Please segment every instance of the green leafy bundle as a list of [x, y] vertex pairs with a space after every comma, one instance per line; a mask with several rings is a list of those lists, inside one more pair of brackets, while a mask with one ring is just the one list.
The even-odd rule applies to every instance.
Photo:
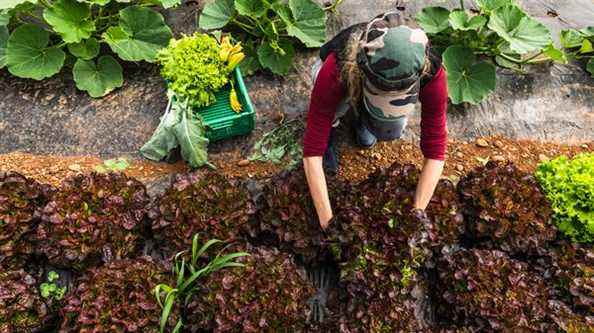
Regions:
[[42, 214], [42, 222], [36, 230], [36, 251], [47, 257], [50, 264], [61, 267], [83, 270], [104, 260], [125, 258], [136, 250], [149, 201], [149, 197], [143, 184], [122, 174], [103, 174], [93, 173], [89, 175], [80, 174], [66, 179], [62, 184], [59, 191], [45, 207]]
[[149, 140], [141, 147], [140, 152], [145, 158], [156, 161], [160, 161], [171, 156], [174, 149], [180, 147], [181, 155], [183, 159], [187, 161], [192, 168], [198, 168], [205, 165], [212, 166], [208, 161], [207, 147], [209, 142], [205, 135], [206, 129], [201, 117], [186, 103], [182, 102], [175, 98], [173, 91], [168, 92], [169, 101], [167, 109], [158, 126]]
[[4, 267], [0, 271], [0, 332], [29, 332], [44, 331], [50, 322], [54, 314], [51, 304], [47, 304], [37, 290], [37, 279], [23, 270], [4, 270]]
[[177, 98], [194, 107], [201, 107], [210, 105], [215, 102], [215, 93], [228, 83], [231, 70], [220, 56], [221, 47], [215, 38], [206, 34], [194, 33], [193, 35], [171, 40], [167, 48], [162, 49], [157, 56], [157, 60], [162, 66], [161, 73], [164, 78], [169, 81], [169, 88], [175, 93]]
[[33, 244], [29, 236], [34, 232], [36, 226], [40, 220], [41, 210], [48, 201], [52, 190], [49, 186], [43, 185], [14, 172], [0, 172], [0, 263], [6, 268], [23, 262], [25, 258], [33, 252]]
[[0, 68], [6, 66], [10, 73], [18, 77], [40, 80], [56, 75], [67, 64], [73, 62], [72, 74], [78, 89], [86, 91], [92, 97], [100, 97], [123, 85], [122, 67], [112, 55], [100, 52], [102, 44], [106, 44], [121, 60], [154, 62], [159, 49], [166, 46], [172, 36], [171, 30], [165, 23], [162, 15], [146, 6], [151, 5], [161, 5], [167, 7], [178, 4], [181, 0], [92, 0], [88, 1], [66, 0], [11, 0], [0, 3]]
[[560, 231], [575, 241], [589, 243], [594, 242], [594, 154], [590, 153], [577, 155], [573, 160], [563, 156], [553, 160], [542, 163], [536, 171], [536, 176], [551, 203], [554, 212], [553, 219]]
[[505, 68], [520, 69], [522, 65], [548, 59], [554, 50], [550, 33], [547, 27], [530, 17], [512, 0], [476, 0], [479, 11], [472, 11], [459, 8], [452, 11], [442, 7], [426, 7], [417, 15], [417, 21], [428, 34], [433, 45], [442, 52], [444, 65], [448, 71], [448, 84], [450, 100], [456, 105], [465, 102], [477, 104], [484, 100], [496, 87], [496, 76], [494, 63]]
[[582, 60], [586, 62], [586, 69], [592, 76], [594, 79], [594, 25], [580, 30], [570, 29], [562, 31], [560, 37], [561, 43], [564, 49], [563, 52], [558, 52], [558, 61], [565, 62], [571, 59]]
[[225, 28], [229, 30], [239, 31], [248, 57], [241, 65], [242, 72], [248, 75], [262, 68], [266, 68], [276, 74], [283, 75], [287, 73], [291, 67], [295, 51], [295, 40], [299, 41], [309, 48], [320, 47], [326, 40], [326, 13], [315, 0], [273, 0], [216, 0], [206, 5], [199, 19], [199, 28], [210, 30]]
[[[160, 308], [152, 293], [154, 287], [161, 282], [172, 283], [173, 277], [167, 273], [165, 268], [149, 259], [144, 257], [137, 259], [116, 260], [100, 267], [91, 269], [78, 282], [77, 288], [68, 293], [66, 299], [66, 306], [62, 309], [63, 317], [60, 332], [84, 332], [88, 331], [107, 332], [158, 332], [160, 325]], [[170, 333], [176, 323], [179, 316], [179, 308], [173, 308], [172, 314], [164, 325]]]

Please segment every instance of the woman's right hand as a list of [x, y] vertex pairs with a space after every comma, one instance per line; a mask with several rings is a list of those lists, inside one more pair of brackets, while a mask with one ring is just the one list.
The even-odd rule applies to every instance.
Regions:
[[323, 156], [304, 157], [304, 168], [310, 192], [318, 217], [320, 223], [320, 227], [324, 230], [328, 227], [333, 216], [328, 193], [326, 180], [323, 168]]

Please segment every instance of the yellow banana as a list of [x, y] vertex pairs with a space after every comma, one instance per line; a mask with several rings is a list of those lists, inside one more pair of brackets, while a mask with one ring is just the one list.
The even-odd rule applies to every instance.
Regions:
[[229, 57], [228, 68], [229, 70], [233, 70], [245, 57], [245, 54], [243, 53], [237, 53], [235, 54], [234, 54]]
[[232, 88], [230, 95], [230, 104], [233, 110], [238, 113], [242, 111], [242, 106], [238, 99], [238, 97], [235, 88]]

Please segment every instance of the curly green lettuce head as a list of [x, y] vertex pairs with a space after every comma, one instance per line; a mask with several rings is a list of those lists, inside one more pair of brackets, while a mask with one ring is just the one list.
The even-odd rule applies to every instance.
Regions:
[[189, 36], [185, 35], [179, 39], [172, 39], [167, 48], [162, 49], [156, 58], [161, 65], [161, 73], [164, 78], [169, 81], [169, 87], [180, 98], [193, 106], [200, 107], [211, 105], [216, 101], [214, 94], [229, 82], [230, 71], [220, 57], [220, 46], [214, 37], [205, 34], [195, 33]]
[[551, 202], [554, 212], [554, 220], [560, 230], [575, 241], [579, 242], [590, 243], [594, 242], [594, 153], [579, 154], [573, 160], [563, 156], [553, 160], [542, 163], [536, 172], [536, 176]]

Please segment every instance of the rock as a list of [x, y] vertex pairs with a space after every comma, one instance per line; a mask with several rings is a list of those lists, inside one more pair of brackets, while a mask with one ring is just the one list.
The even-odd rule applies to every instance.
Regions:
[[480, 138], [476, 140], [476, 145], [479, 147], [484, 148], [489, 147], [489, 143], [484, 139], [482, 138]]
[[544, 162], [549, 160], [549, 157], [547, 155], [543, 154], [539, 154], [539, 161]]
[[456, 165], [456, 170], [460, 172], [463, 172], [464, 170], [464, 166], [460, 164]]
[[502, 149], [504, 146], [503, 142], [499, 140], [497, 140], [494, 142], [494, 146], [500, 149]]
[[73, 164], [68, 166], [68, 169], [75, 172], [80, 172], [82, 169], [80, 165], [78, 164]]
[[497, 162], [502, 162], [506, 161], [505, 157], [504, 157], [500, 155], [497, 155], [493, 157], [492, 156], [491, 160]]
[[250, 162], [248, 159], [244, 159], [240, 161], [237, 164], [238, 166], [243, 167], [247, 166], [251, 163]]

